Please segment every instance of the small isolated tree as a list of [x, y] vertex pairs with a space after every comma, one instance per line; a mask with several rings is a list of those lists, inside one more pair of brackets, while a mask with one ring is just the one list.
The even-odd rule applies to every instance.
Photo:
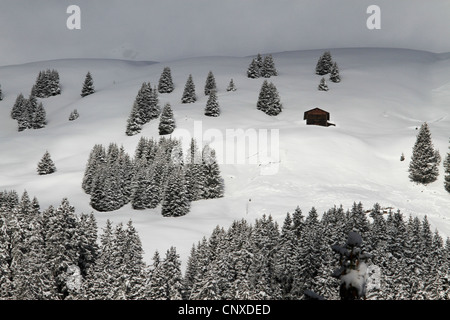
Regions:
[[195, 92], [195, 85], [193, 81], [192, 75], [189, 75], [189, 76], [185, 85], [185, 86], [181, 101], [183, 103], [194, 103], [197, 99]]
[[236, 91], [236, 87], [234, 83], [233, 79], [231, 79], [228, 86], [226, 90], [229, 92], [230, 91]]
[[328, 86], [324, 77], [322, 77], [319, 85], [318, 88], [319, 91], [327, 91], [329, 90]]
[[3, 99], [3, 95], [1, 85], [0, 83], [0, 101], [4, 100]]
[[170, 93], [174, 90], [174, 86], [171, 74], [171, 70], [169, 67], [165, 67], [160, 77], [158, 85], [158, 92], [161, 93]]
[[209, 95], [213, 89], [214, 90], [217, 91], [215, 78], [212, 72], [213, 71], [209, 71], [206, 81], [204, 91], [205, 95]]
[[38, 174], [40, 175], [44, 175], [54, 173], [56, 170], [55, 164], [54, 164], [48, 151], [46, 151], [38, 164], [37, 169]]
[[95, 91], [92, 75], [89, 71], [86, 75], [84, 83], [82, 89], [81, 93], [81, 97], [85, 97], [86, 96], [94, 93]]
[[211, 90], [209, 96], [205, 109], [205, 114], [206, 116], [217, 117], [220, 115], [220, 109], [219, 105], [217, 101], [217, 95], [215, 90]]
[[427, 184], [435, 181], [439, 174], [439, 170], [438, 166], [439, 162], [439, 156], [438, 158], [432, 142], [430, 130], [426, 121], [420, 128], [413, 150], [410, 164], [409, 165], [409, 177], [411, 181], [418, 183]]
[[334, 62], [331, 68], [330, 73], [330, 81], [331, 81], [335, 83], [339, 83], [341, 80], [339, 72], [339, 69], [336, 62]]
[[69, 121], [73, 121], [77, 119], [79, 117], [79, 113], [78, 113], [77, 109], [74, 109], [69, 116]]
[[[444, 161], [445, 176], [444, 181], [444, 186], [447, 191], [450, 192], [450, 152], [448, 152], [446, 157]], [[450, 147], [449, 148], [450, 150]]]
[[159, 126], [159, 134], [162, 135], [171, 134], [174, 130], [176, 126], [172, 109], [169, 103], [167, 103], [164, 107], [161, 114]]

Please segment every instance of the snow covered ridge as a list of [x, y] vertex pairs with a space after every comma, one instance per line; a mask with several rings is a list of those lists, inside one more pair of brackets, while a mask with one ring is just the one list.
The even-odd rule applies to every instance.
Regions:
[[[443, 160], [439, 166], [439, 175], [436, 181], [425, 186], [411, 183], [408, 176], [408, 168], [419, 127], [427, 121], [435, 148], [439, 150], [443, 159], [448, 149], [449, 108], [450, 100], [448, 75], [450, 71], [450, 55], [411, 50], [366, 48], [362, 49], [331, 49], [332, 58], [339, 63], [340, 83], [328, 82], [328, 91], [319, 91], [317, 87], [322, 76], [315, 73], [315, 67], [324, 50], [271, 53], [278, 73], [269, 80], [276, 86], [283, 109], [277, 116], [270, 116], [257, 109], [258, 96], [265, 78], [248, 79], [246, 70], [254, 57], [202, 57], [169, 62], [164, 64], [101, 59], [67, 59], [0, 67], [0, 81], [3, 99], [0, 103], [0, 145], [5, 152], [0, 159], [1, 189], [27, 191], [37, 196], [44, 208], [57, 204], [56, 199], [69, 198], [79, 212], [91, 212], [90, 196], [80, 187], [90, 152], [96, 144], [107, 146], [112, 142], [123, 147], [128, 154], [133, 154], [141, 136], [159, 138], [158, 121], [151, 121], [143, 126], [141, 132], [130, 137], [124, 133], [137, 93], [144, 82], [156, 85], [165, 67], [170, 67], [174, 91], [159, 94], [160, 106], [170, 103], [177, 126], [171, 135], [184, 131], [194, 135], [194, 123], [201, 121], [203, 133], [214, 130], [226, 138], [226, 130], [257, 132], [278, 130], [278, 168], [276, 174], [261, 175], [261, 168], [271, 162], [250, 153], [252, 145], [247, 148], [243, 163], [219, 164], [226, 188], [223, 198], [194, 201], [188, 215], [175, 219], [166, 219], [160, 215], [161, 208], [134, 210], [128, 204], [108, 215], [94, 211], [100, 227], [109, 219], [116, 223], [132, 220], [141, 237], [147, 262], [156, 249], [164, 250], [174, 245], [185, 263], [193, 242], [209, 234], [216, 225], [226, 226], [241, 218], [254, 219], [266, 213], [281, 223], [285, 213], [298, 204], [306, 208], [314, 206], [322, 213], [334, 204], [350, 207], [354, 201], [378, 202], [384, 207], [398, 208], [402, 212], [423, 218], [426, 213], [433, 230], [437, 227], [443, 235], [450, 235], [449, 193], [444, 189]], [[27, 96], [41, 70], [58, 70], [62, 94], [38, 99], [45, 106], [46, 126], [38, 130], [17, 131], [17, 122], [9, 116], [18, 94], [22, 92]], [[215, 76], [217, 101], [220, 107], [220, 117], [211, 117], [204, 114], [209, 97], [197, 89], [197, 101], [187, 104], [181, 102], [186, 81], [191, 73], [195, 85], [202, 88], [210, 70]], [[316, 107], [327, 110], [336, 126], [328, 127], [307, 126], [303, 118], [304, 112]], [[47, 149], [58, 171], [48, 175], [38, 175], [35, 167]], [[79, 96], [88, 70], [95, 84], [95, 93], [84, 97]], [[79, 116], [74, 122], [67, 119], [75, 109]], [[219, 141], [211, 141], [210, 146], [218, 152]], [[226, 91], [232, 78], [235, 91]], [[398, 161], [403, 152], [406, 161]]]

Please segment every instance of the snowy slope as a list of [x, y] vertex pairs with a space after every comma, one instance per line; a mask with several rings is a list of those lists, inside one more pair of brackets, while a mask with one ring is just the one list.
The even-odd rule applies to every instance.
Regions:
[[[226, 130], [240, 129], [248, 130], [279, 129], [279, 164], [276, 175], [260, 175], [266, 161], [258, 155], [247, 154], [246, 164], [221, 164], [226, 190], [224, 198], [194, 202], [188, 215], [180, 218], [162, 218], [159, 209], [140, 211], [131, 210], [130, 205], [113, 212], [95, 214], [100, 228], [108, 218], [115, 223], [132, 220], [140, 234], [148, 262], [156, 249], [163, 253], [171, 246], [176, 246], [184, 264], [192, 245], [211, 232], [216, 225], [228, 227], [234, 219], [246, 218], [251, 222], [263, 214], [270, 214], [281, 223], [287, 213], [299, 205], [305, 214], [314, 206], [321, 212], [341, 203], [346, 208], [359, 201], [369, 210], [377, 201], [384, 207], [399, 209], [406, 215], [428, 216], [430, 223], [445, 236], [450, 236], [450, 194], [443, 189], [443, 168], [441, 163], [439, 179], [426, 187], [409, 182], [407, 170], [418, 127], [427, 120], [435, 146], [443, 158], [448, 151], [450, 132], [450, 55], [399, 49], [332, 49], [331, 54], [340, 67], [342, 82], [338, 84], [328, 82], [330, 92], [317, 91], [320, 77], [314, 74], [315, 64], [324, 50], [288, 52], [272, 54], [279, 75], [270, 79], [278, 89], [284, 109], [278, 117], [270, 117], [256, 109], [256, 102], [263, 79], [247, 79], [246, 70], [253, 57], [203, 57], [179, 60], [166, 63], [136, 62], [117, 60], [58, 60], [0, 67], [0, 82], [5, 98], [0, 104], [0, 188], [27, 192], [39, 199], [42, 208], [59, 205], [61, 199], [66, 196], [79, 212], [91, 212], [89, 197], [81, 190], [81, 181], [90, 150], [97, 142], [107, 146], [111, 141], [123, 146], [132, 156], [140, 136], [158, 137], [157, 120], [147, 124], [139, 135], [129, 137], [125, 135], [126, 120], [142, 82], [149, 81], [155, 86], [164, 67], [170, 66], [176, 89], [170, 94], [159, 95], [160, 104], [171, 103], [178, 126], [175, 135], [185, 129], [192, 133], [201, 120], [202, 133], [214, 128], [225, 136]], [[17, 95], [21, 92], [27, 97], [39, 71], [49, 68], [57, 69], [61, 77], [62, 95], [41, 100], [47, 112], [48, 124], [45, 129], [17, 132], [17, 123], [8, 116]], [[207, 100], [203, 93], [207, 72], [212, 70], [218, 86], [218, 100], [223, 114], [217, 118], [208, 118], [202, 114]], [[329, 111], [335, 127], [306, 126], [302, 113], [316, 106]], [[49, 151], [58, 169], [54, 175], [37, 176], [36, 167], [45, 150]], [[193, 78], [199, 100], [194, 104], [184, 105], [179, 102], [189, 73]], [[86, 72], [91, 71], [97, 92], [85, 98], [79, 96]], [[225, 89], [232, 77], [238, 90], [228, 93]], [[76, 108], [81, 117], [69, 123], [68, 116]], [[256, 157], [257, 164], [250, 164], [250, 157]], [[402, 151], [407, 161], [399, 162]]]

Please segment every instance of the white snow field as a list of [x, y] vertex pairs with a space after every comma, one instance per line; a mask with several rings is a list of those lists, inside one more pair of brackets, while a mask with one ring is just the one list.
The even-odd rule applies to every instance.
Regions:
[[[251, 222], [265, 214], [270, 215], [281, 224], [287, 212], [292, 212], [298, 204], [306, 216], [312, 205], [321, 213], [335, 205], [349, 209], [354, 202], [362, 202], [365, 209], [370, 209], [377, 201], [382, 206], [401, 210], [405, 216], [428, 217], [433, 229], [437, 228], [443, 237], [450, 236], [450, 195], [443, 187], [444, 168], [441, 162], [439, 180], [426, 186], [409, 182], [408, 167], [418, 128], [425, 121], [429, 124], [435, 148], [439, 149], [443, 159], [449, 150], [450, 124], [450, 55], [402, 49], [360, 48], [356, 49], [331, 49], [331, 55], [340, 68], [341, 83], [328, 82], [329, 92], [317, 91], [321, 76], [315, 75], [315, 68], [318, 58], [325, 50], [319, 50], [273, 53], [279, 75], [268, 79], [276, 85], [284, 108], [281, 114], [273, 118], [255, 108], [263, 79], [248, 79], [246, 71], [253, 57], [200, 57], [160, 63], [89, 59], [48, 61], [0, 67], [0, 82], [5, 98], [0, 104], [0, 190], [15, 189], [20, 195], [25, 190], [38, 198], [42, 209], [60, 204], [62, 198], [67, 197], [78, 213], [95, 212], [100, 232], [108, 218], [115, 224], [132, 220], [139, 233], [148, 263], [156, 249], [163, 254], [171, 245], [176, 247], [184, 266], [193, 244], [210, 234], [216, 225], [228, 228], [233, 220], [244, 218]], [[192, 134], [201, 127], [205, 145], [212, 130], [225, 136], [228, 130], [241, 129], [262, 134], [267, 130], [278, 129], [279, 137], [269, 135], [268, 140], [275, 146], [279, 142], [279, 163], [270, 165], [261, 148], [245, 153], [245, 164], [223, 163], [220, 167], [225, 183], [224, 198], [193, 202], [189, 214], [176, 218], [163, 218], [159, 209], [135, 211], [130, 204], [116, 211], [104, 213], [96, 212], [89, 205], [89, 197], [80, 187], [89, 153], [95, 144], [107, 145], [112, 142], [122, 145], [132, 156], [140, 136], [158, 138], [158, 119], [144, 126], [140, 134], [130, 137], [125, 135], [126, 122], [137, 93], [144, 81], [156, 86], [164, 66], [170, 67], [176, 88], [171, 94], [159, 94], [161, 108], [167, 101], [172, 105], [177, 125], [176, 135], [187, 130]], [[21, 92], [27, 97], [39, 71], [50, 68], [58, 70], [63, 94], [42, 100], [47, 113], [48, 125], [40, 130], [17, 131], [17, 122], [9, 116], [17, 95]], [[203, 116], [207, 98], [203, 92], [207, 74], [212, 70], [218, 87], [218, 100], [222, 113], [217, 119]], [[317, 106], [329, 112], [335, 127], [307, 126], [303, 118], [304, 112]], [[36, 165], [46, 150], [50, 152], [58, 171], [52, 175], [38, 176]], [[181, 104], [181, 96], [189, 74], [193, 75], [198, 101], [193, 104]], [[80, 92], [87, 71], [92, 72], [96, 93], [81, 99]], [[76, 121], [68, 121], [69, 115], [76, 108], [81, 116]], [[232, 77], [238, 91], [227, 92], [226, 88]], [[220, 140], [212, 143], [219, 154], [225, 152], [220, 146]], [[407, 160], [399, 161], [403, 152]]]

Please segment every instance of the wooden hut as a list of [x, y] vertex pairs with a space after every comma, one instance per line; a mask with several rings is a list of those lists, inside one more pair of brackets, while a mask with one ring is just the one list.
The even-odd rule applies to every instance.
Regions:
[[306, 120], [306, 124], [309, 125], [313, 125], [326, 126], [326, 127], [330, 126], [334, 126], [335, 124], [329, 122], [330, 118], [330, 114], [326, 111], [319, 108], [316, 108], [309, 110], [304, 113], [304, 120]]

